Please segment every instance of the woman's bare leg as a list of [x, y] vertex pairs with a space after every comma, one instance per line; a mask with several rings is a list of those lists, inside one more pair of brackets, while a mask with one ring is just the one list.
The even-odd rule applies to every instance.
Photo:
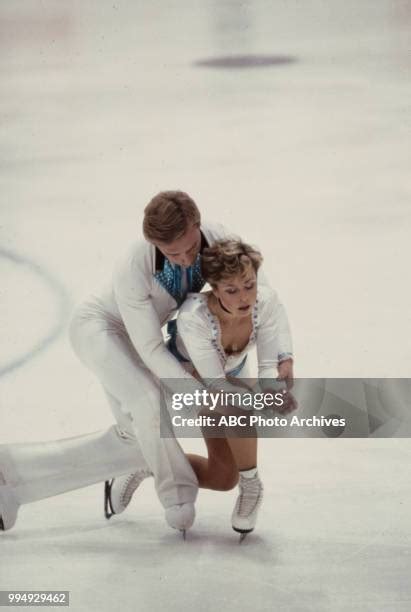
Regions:
[[238, 471], [248, 470], [257, 466], [257, 438], [249, 438], [241, 437], [243, 438], [228, 437], [227, 442], [236, 463]]
[[208, 458], [193, 454], [186, 455], [197, 477], [199, 483], [199, 487], [209, 489], [223, 491], [229, 490], [235, 487], [238, 481], [238, 468], [232, 452], [226, 438], [211, 438], [205, 437], [205, 441], [207, 448]]
[[[254, 427], [248, 427], [247, 435], [252, 437], [244, 437], [244, 432], [239, 432], [239, 437], [225, 437], [213, 438], [209, 429], [205, 427], [202, 430], [207, 448], [208, 458], [194, 454], [186, 454], [191, 466], [196, 474], [200, 488], [216, 490], [230, 490], [238, 483], [239, 472], [253, 468], [257, 466], [257, 442], [256, 431]], [[225, 409], [221, 413], [226, 415], [239, 413], [231, 408]], [[241, 380], [233, 379], [233, 383], [249, 388]], [[194, 371], [193, 376], [199, 380], [199, 375]], [[207, 415], [207, 410], [201, 413]]]
[[[257, 466], [257, 433], [254, 426], [247, 422], [247, 424], [239, 425], [236, 427], [233, 426], [225, 428], [226, 440], [230, 449], [238, 471], [248, 470]], [[228, 418], [233, 417], [241, 417], [244, 421], [244, 417], [248, 418], [251, 415], [246, 413], [242, 410], [232, 406], [228, 407], [220, 408], [221, 412]]]
[[251, 469], [257, 466], [257, 437], [224, 437], [216, 438], [208, 437], [203, 429], [208, 456], [207, 458], [194, 454], [187, 454], [187, 457], [197, 477], [200, 488], [206, 488], [216, 490], [230, 490], [237, 484], [240, 471]]

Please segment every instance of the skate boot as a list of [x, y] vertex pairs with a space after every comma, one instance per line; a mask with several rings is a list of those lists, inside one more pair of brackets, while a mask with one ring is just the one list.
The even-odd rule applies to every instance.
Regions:
[[12, 528], [16, 521], [18, 509], [19, 505], [12, 492], [11, 487], [6, 484], [3, 474], [0, 471], [0, 531], [5, 531]]
[[183, 537], [185, 540], [186, 532], [193, 524], [195, 517], [195, 508], [194, 503], [185, 503], [181, 504], [173, 505], [165, 509], [165, 517], [168, 524], [171, 527], [182, 532]]
[[263, 485], [257, 474], [250, 478], [245, 477], [240, 473], [239, 487], [240, 491], [232, 515], [232, 528], [236, 531], [241, 534], [240, 542], [244, 539], [246, 535], [252, 531], [256, 525], [257, 515], [263, 499]]
[[108, 520], [115, 514], [120, 514], [126, 509], [130, 502], [133, 495], [138, 487], [143, 481], [144, 479], [153, 475], [149, 469], [143, 468], [133, 473], [119, 477], [105, 482], [104, 501], [104, 510], [105, 516]]

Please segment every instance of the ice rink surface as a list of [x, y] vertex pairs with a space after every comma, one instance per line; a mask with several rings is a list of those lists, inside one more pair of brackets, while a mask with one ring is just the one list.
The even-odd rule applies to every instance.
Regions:
[[[72, 306], [109, 277], [116, 257], [140, 231], [143, 207], [159, 190], [181, 188], [194, 196], [205, 218], [221, 222], [262, 249], [267, 273], [286, 304], [293, 331], [298, 377], [409, 377], [411, 364], [409, 264], [410, 258], [410, 58], [411, 4], [405, 0], [242, 2], [219, 0], [119, 2], [6, 0], [0, 4], [0, 41], [1, 337], [1, 443], [58, 439], [106, 428], [113, 420], [97, 381], [84, 369], [70, 349], [65, 331]], [[127, 513], [106, 523], [102, 515], [102, 487], [96, 486], [24, 507], [13, 530], [0, 535], [0, 589], [71, 590], [71, 608], [77, 612], [100, 610], [229, 610], [406, 612], [411, 608], [410, 439], [280, 439], [260, 442], [260, 466], [266, 494], [257, 530], [240, 547], [229, 521], [236, 493], [200, 492], [196, 523], [185, 542], [167, 528], [151, 482], [144, 483]], [[188, 450], [201, 448], [201, 440], [183, 441]]]

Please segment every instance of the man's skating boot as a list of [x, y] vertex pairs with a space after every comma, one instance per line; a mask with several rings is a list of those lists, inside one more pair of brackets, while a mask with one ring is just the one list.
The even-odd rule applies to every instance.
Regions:
[[143, 468], [133, 473], [119, 477], [105, 482], [105, 501], [104, 505], [105, 515], [107, 519], [110, 519], [113, 515], [122, 513], [128, 506], [136, 490], [147, 477], [153, 476], [152, 472], [147, 468]]
[[186, 531], [193, 525], [195, 517], [195, 508], [194, 503], [189, 502], [170, 506], [165, 511], [165, 517], [169, 526], [177, 530], [181, 531], [185, 540]]

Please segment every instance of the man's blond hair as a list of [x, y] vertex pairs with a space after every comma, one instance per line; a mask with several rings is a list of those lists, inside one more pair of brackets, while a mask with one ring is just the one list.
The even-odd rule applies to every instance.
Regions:
[[149, 242], [169, 244], [183, 235], [191, 224], [195, 224], [200, 225], [201, 220], [201, 216], [197, 206], [194, 201], [187, 193], [180, 191], [162, 191], [153, 198], [146, 207], [144, 211], [143, 232], [145, 237]]

